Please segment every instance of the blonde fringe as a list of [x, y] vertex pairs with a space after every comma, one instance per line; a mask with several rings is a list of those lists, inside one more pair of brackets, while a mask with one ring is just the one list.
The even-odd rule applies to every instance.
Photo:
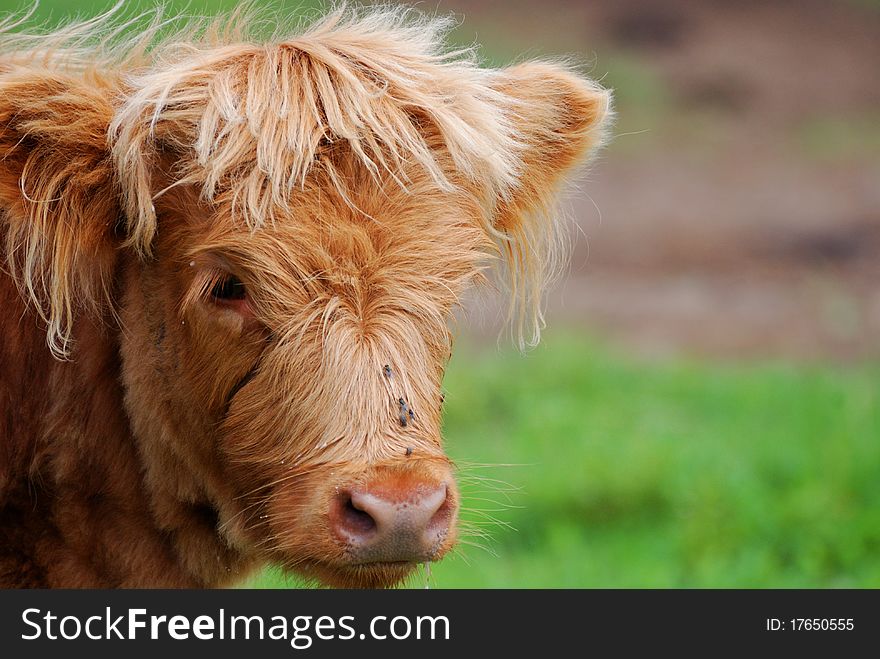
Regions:
[[[519, 221], [498, 227], [496, 209], [509, 202], [522, 179], [525, 150], [533, 146], [517, 125], [530, 115], [529, 101], [502, 91], [505, 71], [481, 68], [472, 49], [448, 51], [447, 34], [453, 23], [449, 18], [429, 17], [398, 5], [355, 10], [341, 6], [304, 29], [281, 28], [269, 41], [249, 36], [244, 28], [257, 24], [255, 9], [248, 7], [212, 20], [164, 19], [161, 11], [123, 19], [120, 4], [101, 16], [46, 32], [15, 33], [30, 17], [10, 18], [0, 24], [0, 52], [5, 66], [39, 67], [72, 75], [102, 75], [118, 87], [108, 138], [126, 216], [128, 245], [148, 256], [157, 230], [154, 174], [163, 150], [184, 153], [171, 185], [197, 185], [205, 202], [213, 203], [222, 193], [232, 200], [233, 215], [253, 230], [273, 222], [276, 212], [289, 210], [291, 195], [318, 166], [337, 182], [342, 180], [327, 152], [342, 141], [377, 181], [387, 175], [407, 189], [406, 168], [421, 168], [444, 190], [456, 187], [418, 125], [424, 119], [439, 131], [444, 152], [459, 176], [483, 192], [481, 225], [495, 240], [509, 290], [511, 327], [521, 347], [537, 343], [543, 323], [541, 304], [543, 289], [565, 261], [565, 232], [555, 210], [556, 186], [538, 189], [522, 207]], [[67, 355], [76, 295], [101, 294], [71, 285], [69, 276], [58, 272], [58, 251], [72, 249], [64, 244], [47, 245], [37, 230], [49, 220], [43, 216], [23, 244], [26, 257], [18, 278], [49, 324], [49, 343], [56, 354]], [[48, 171], [34, 203], [45, 204], [65, 192]], [[602, 140], [597, 127], [593, 147]]]

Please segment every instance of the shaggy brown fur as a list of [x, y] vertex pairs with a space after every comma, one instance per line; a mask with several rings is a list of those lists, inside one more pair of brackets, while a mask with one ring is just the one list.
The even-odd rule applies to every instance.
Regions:
[[[156, 25], [136, 42], [114, 41], [108, 17], [36, 37], [7, 24], [0, 36], [0, 250], [5, 271], [0, 278], [0, 586], [219, 586], [237, 581], [255, 566], [269, 561], [326, 583], [349, 586], [391, 586], [411, 572], [412, 564], [356, 564], [344, 543], [328, 529], [328, 508], [338, 488], [364, 482], [403, 492], [421, 483], [447, 483], [450, 530], [432, 551], [437, 560], [454, 545], [457, 496], [440, 437], [441, 381], [451, 348], [448, 319], [461, 294], [490, 263], [499, 263], [510, 286], [515, 327], [526, 342], [538, 340], [541, 291], [559, 259], [561, 230], [552, 202], [567, 175], [597, 147], [609, 109], [609, 94], [560, 63], [532, 62], [498, 70], [477, 67], [470, 53], [443, 50], [445, 23], [395, 9], [338, 11], [302, 32], [258, 43], [211, 26], [158, 41]], [[410, 423], [400, 423], [400, 398], [415, 412]]]

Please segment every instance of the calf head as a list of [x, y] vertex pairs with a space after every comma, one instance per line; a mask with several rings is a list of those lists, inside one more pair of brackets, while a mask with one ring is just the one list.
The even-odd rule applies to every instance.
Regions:
[[[270, 561], [332, 585], [389, 586], [403, 579], [417, 563], [440, 559], [455, 544], [459, 497], [441, 439], [441, 383], [451, 348], [448, 320], [462, 293], [496, 263], [509, 283], [519, 335], [540, 324], [540, 291], [557, 260], [560, 230], [552, 202], [568, 172], [598, 145], [608, 107], [607, 93], [559, 64], [529, 63], [502, 70], [481, 69], [466, 57], [442, 55], [440, 23], [375, 13], [356, 19], [334, 16], [298, 37], [268, 44], [204, 43], [163, 51], [136, 75], [108, 77], [103, 93], [113, 115], [94, 118], [109, 137], [106, 156], [114, 179], [101, 189], [116, 191], [123, 224], [95, 239], [120, 257], [91, 279], [121, 281], [112, 305], [119, 319], [126, 406], [143, 461], [157, 521], [171, 530], [184, 524], [180, 506], [208, 506], [216, 515], [207, 528], [240, 554]], [[47, 316], [56, 347], [70, 336], [71, 311], [51, 296], [32, 295]], [[47, 290], [69, 277], [61, 263], [45, 264]], [[69, 212], [85, 224], [90, 213], [87, 195]], [[93, 215], [91, 221], [108, 227], [113, 221]]]

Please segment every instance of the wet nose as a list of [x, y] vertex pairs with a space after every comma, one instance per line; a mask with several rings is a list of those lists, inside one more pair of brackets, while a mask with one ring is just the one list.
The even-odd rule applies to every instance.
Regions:
[[334, 508], [331, 512], [331, 522], [337, 535], [345, 540], [353, 560], [358, 563], [393, 562], [418, 562], [430, 560], [435, 556], [448, 532], [454, 510], [446, 483], [433, 484], [421, 483], [404, 488], [353, 488], [341, 493], [334, 502]]

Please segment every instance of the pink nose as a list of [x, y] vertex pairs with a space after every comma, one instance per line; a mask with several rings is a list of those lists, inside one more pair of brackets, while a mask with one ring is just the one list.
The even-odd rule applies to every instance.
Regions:
[[449, 501], [447, 484], [443, 483], [430, 485], [422, 483], [406, 490], [375, 488], [354, 489], [340, 494], [333, 503], [330, 518], [334, 532], [345, 541], [355, 563], [395, 562], [420, 562], [430, 560], [435, 556], [448, 532], [454, 507]]

